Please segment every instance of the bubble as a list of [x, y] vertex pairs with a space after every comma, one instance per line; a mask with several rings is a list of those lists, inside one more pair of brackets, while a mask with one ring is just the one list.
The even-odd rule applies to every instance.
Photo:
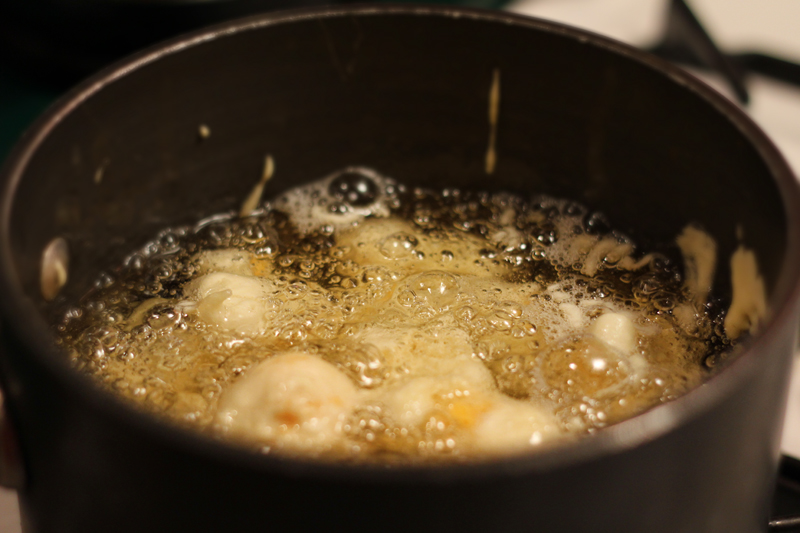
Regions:
[[507, 313], [497, 311], [487, 320], [493, 328], [499, 331], [506, 331], [510, 330], [512, 325], [512, 321], [511, 317]]
[[182, 321], [182, 314], [171, 307], [166, 306], [162, 306], [154, 309], [146, 319], [145, 322], [150, 329], [156, 332], [175, 328]]
[[368, 266], [363, 269], [362, 279], [365, 283], [378, 284], [387, 283], [394, 278], [393, 274], [386, 267], [380, 266]]
[[348, 204], [341, 202], [336, 202], [338, 203], [333, 203], [328, 206], [328, 213], [335, 215], [343, 215], [349, 212]]
[[443, 271], [429, 271], [413, 277], [407, 282], [407, 286], [414, 295], [416, 300], [425, 304], [436, 310], [441, 310], [449, 307], [455, 303], [459, 293], [460, 285], [457, 276]]
[[489, 367], [492, 371], [498, 387], [506, 394], [514, 398], [524, 399], [531, 396], [535, 382], [534, 371], [537, 359], [537, 353], [527, 353], [523, 354], [517, 353], [496, 360], [490, 363]]
[[498, 313], [502, 313], [508, 316], [508, 317], [516, 319], [521, 317], [523, 313], [523, 308], [519, 303], [512, 301], [507, 301], [497, 304], [495, 307]]
[[407, 289], [398, 293], [397, 299], [399, 303], [403, 306], [408, 307], [412, 306], [416, 301], [416, 294], [411, 289]]
[[620, 391], [632, 376], [632, 369], [629, 363], [599, 341], [589, 337], [581, 337], [560, 343], [543, 354], [539, 362], [538, 371], [542, 381], [547, 387], [574, 397], [597, 399]]
[[537, 242], [545, 246], [550, 246], [557, 242], [558, 238], [558, 233], [556, 227], [551, 224], [547, 223], [536, 229], [533, 235]]
[[456, 310], [455, 315], [457, 319], [463, 322], [468, 322], [472, 321], [475, 317], [477, 313], [476, 313], [475, 309], [469, 306], [464, 306]]
[[598, 212], [594, 212], [588, 215], [587, 215], [584, 221], [584, 225], [586, 232], [592, 235], [603, 235], [609, 233], [612, 229], [611, 224], [607, 217], [602, 213]]
[[378, 188], [372, 179], [360, 173], [354, 172], [344, 172], [332, 180], [329, 185], [328, 193], [333, 197], [348, 203], [353, 206], [363, 207], [374, 203], [378, 196]]
[[279, 257], [277, 261], [278, 265], [282, 266], [283, 267], [288, 267], [292, 265], [295, 259], [294, 257], [284, 255], [284, 256]]
[[300, 279], [289, 284], [286, 288], [285, 295], [291, 300], [295, 300], [304, 297], [308, 291], [308, 284]]
[[370, 389], [380, 386], [386, 378], [389, 370], [384, 359], [379, 351], [373, 346], [366, 346], [359, 348], [349, 349], [339, 354], [339, 358], [336, 362], [361, 388]]
[[107, 288], [112, 286], [115, 282], [115, 278], [111, 274], [103, 272], [98, 277], [94, 285], [98, 288]]
[[391, 235], [380, 241], [378, 245], [381, 253], [385, 258], [394, 260], [401, 259], [410, 258], [418, 244], [418, 240], [413, 236], [403, 232], [399, 232]]
[[421, 209], [416, 211], [413, 217], [414, 223], [418, 226], [424, 228], [430, 227], [432, 223], [431, 214], [428, 209]]

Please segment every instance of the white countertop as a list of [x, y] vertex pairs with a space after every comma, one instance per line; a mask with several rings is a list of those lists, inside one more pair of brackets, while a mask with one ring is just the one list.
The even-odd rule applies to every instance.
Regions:
[[[692, 8], [719, 45], [729, 51], [737, 51], [746, 49], [778, 54], [800, 63], [800, 33], [796, 24], [800, 19], [800, 0], [688, 0]], [[604, 34], [637, 46], [646, 46], [655, 42], [661, 34], [667, 0], [518, 0], [509, 6], [509, 10], [524, 14], [556, 20]], [[800, 89], [761, 78], [749, 80], [748, 86], [751, 92], [751, 102], [748, 112], [776, 143], [800, 176]], [[782, 445], [785, 453], [800, 457], [800, 363], [794, 369]], [[20, 529], [15, 492], [0, 489], [0, 533], [19, 533]], [[724, 93], [727, 89], [713, 78], [705, 78]]]

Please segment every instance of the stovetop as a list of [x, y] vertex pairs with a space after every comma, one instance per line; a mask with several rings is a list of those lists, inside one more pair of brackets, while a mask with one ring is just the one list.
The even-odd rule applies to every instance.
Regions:
[[[727, 52], [758, 51], [780, 56], [800, 64], [800, 33], [796, 24], [800, 19], [800, 1], [790, 0], [687, 0], [689, 5], [719, 46]], [[505, 9], [519, 13], [559, 21], [606, 35], [638, 47], [649, 48], [657, 42], [663, 34], [668, 0], [513, 0]], [[795, 170], [800, 176], [800, 88], [758, 76], [746, 79], [751, 101], [746, 110], [774, 141]], [[0, 64], [0, 159], [4, 158], [14, 141], [25, 127], [60, 93], [60, 89], [18, 76]], [[800, 460], [788, 458], [783, 462], [775, 499], [774, 515], [800, 513]], [[800, 363], [793, 372], [788, 409], [785, 421], [782, 448], [785, 454], [800, 458]], [[15, 493], [0, 489], [0, 533], [18, 533], [20, 529]], [[691, 71], [732, 99], [733, 94], [722, 78], [704, 71]]]

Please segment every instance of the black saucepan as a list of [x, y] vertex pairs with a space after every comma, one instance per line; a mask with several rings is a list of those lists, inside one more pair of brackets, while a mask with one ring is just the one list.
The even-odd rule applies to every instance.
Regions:
[[[23, 458], [22, 507], [30, 531], [87, 532], [304, 530], [648, 532], [753, 532], [766, 530], [800, 298], [800, 191], [788, 167], [769, 140], [739, 109], [679, 69], [619, 43], [559, 25], [507, 14], [446, 8], [384, 6], [322, 9], [265, 15], [195, 33], [140, 54], [89, 79], [56, 104], [25, 136], [4, 167], [0, 229], [3, 355], [0, 364], [8, 414]], [[62, 306], [87, 291], [99, 274], [164, 228], [237, 206], [255, 183], [267, 152], [274, 155], [278, 169], [265, 194], [272, 194], [352, 164], [367, 165], [410, 184], [567, 195], [604, 212], [614, 225], [641, 242], [670, 241], [689, 221], [703, 225], [718, 241], [720, 257], [716, 288], [722, 295], [730, 291], [728, 259], [740, 242], [755, 251], [768, 289], [771, 315], [759, 334], [742, 343], [743, 352], [703, 386], [674, 401], [580, 441], [536, 454], [475, 464], [387, 469], [373, 466], [332, 465], [253, 455], [163, 424], [99, 390], [90, 380], [73, 372], [53, 344], [49, 322]], [[58, 299], [46, 305], [39, 292], [39, 267], [43, 248], [55, 237], [65, 238], [70, 250], [69, 280]], [[488, 136], [487, 99], [493, 69], [503, 74], [495, 174], [486, 175], [484, 164]], [[201, 123], [212, 131], [206, 140], [197, 135]]]

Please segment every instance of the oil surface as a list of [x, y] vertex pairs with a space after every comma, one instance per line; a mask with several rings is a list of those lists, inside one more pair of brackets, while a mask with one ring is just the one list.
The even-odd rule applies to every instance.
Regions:
[[710, 365], [730, 345], [722, 327], [723, 314], [688, 291], [678, 266], [661, 255], [641, 253], [626, 237], [612, 230], [602, 217], [571, 201], [463, 191], [411, 189], [366, 168], [354, 167], [281, 195], [243, 219], [231, 212], [205, 219], [193, 227], [170, 228], [126, 260], [113, 277], [105, 276], [58, 327], [60, 340], [75, 366], [119, 394], [168, 419], [263, 452], [360, 461], [407, 462], [481, 457], [523, 452], [587, 434], [677, 397], [703, 380]]

